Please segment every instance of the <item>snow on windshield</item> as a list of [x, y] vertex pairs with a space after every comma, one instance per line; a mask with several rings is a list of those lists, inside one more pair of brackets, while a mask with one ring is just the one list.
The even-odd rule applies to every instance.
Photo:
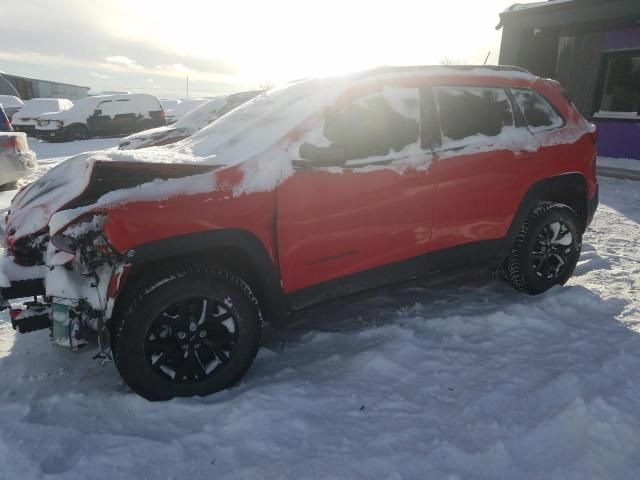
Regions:
[[225, 105], [227, 96], [220, 96], [222, 97], [217, 97], [205, 103], [190, 111], [179, 119], [173, 126], [175, 129], [185, 129], [191, 131], [196, 131], [208, 124], [208, 120], [210, 117], [215, 118], [215, 114]]

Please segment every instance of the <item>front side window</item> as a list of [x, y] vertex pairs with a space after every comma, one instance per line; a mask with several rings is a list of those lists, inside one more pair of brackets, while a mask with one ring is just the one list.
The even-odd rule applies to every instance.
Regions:
[[322, 159], [323, 155], [334, 156], [338, 150], [346, 161], [352, 160], [375, 159], [393, 157], [407, 147], [419, 145], [420, 131], [420, 111], [419, 92], [418, 88], [384, 87], [381, 91], [356, 99], [346, 106], [326, 115], [321, 126], [309, 133], [300, 147], [299, 151], [301, 158], [311, 160]]
[[617, 53], [606, 57], [604, 64], [604, 86], [602, 96], [600, 100], [600, 115], [605, 117], [608, 112], [611, 116], [632, 117], [640, 116], [640, 51], [625, 53]]
[[462, 146], [474, 140], [480, 140], [484, 137], [495, 137], [501, 134], [505, 128], [514, 126], [514, 118], [512, 108], [508, 98], [504, 90], [499, 88], [479, 87], [435, 87], [434, 91], [440, 122], [443, 147], [451, 147]]
[[564, 125], [564, 121], [546, 99], [541, 95], [533, 90], [525, 89], [511, 89], [514, 97], [531, 131], [535, 132], [539, 131], [555, 129]]

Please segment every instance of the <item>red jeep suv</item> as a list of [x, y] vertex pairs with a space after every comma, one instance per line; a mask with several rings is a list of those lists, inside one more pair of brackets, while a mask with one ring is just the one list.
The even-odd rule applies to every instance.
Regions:
[[54, 343], [76, 349], [96, 338], [102, 355], [112, 357], [122, 377], [133, 390], [148, 399], [209, 394], [232, 385], [248, 370], [257, 352], [263, 320], [279, 327], [287, 325], [298, 311], [316, 303], [387, 284], [457, 269], [462, 272], [478, 267], [500, 270], [516, 289], [534, 295], [566, 282], [574, 270], [580, 253], [582, 236], [598, 205], [595, 130], [563, 95], [560, 84], [511, 67], [387, 67], [338, 77], [299, 81], [264, 93], [222, 117], [192, 137], [167, 148], [86, 153], [67, 160], [15, 195], [6, 222], [8, 252], [1, 265], [0, 283], [3, 299], [35, 297], [22, 308], [11, 309], [13, 326], [22, 332], [50, 327]]

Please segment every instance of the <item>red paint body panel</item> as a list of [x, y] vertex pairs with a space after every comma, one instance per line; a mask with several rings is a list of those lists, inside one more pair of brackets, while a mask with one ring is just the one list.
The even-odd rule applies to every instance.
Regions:
[[[278, 245], [282, 279], [286, 293], [350, 274], [423, 254], [429, 251], [433, 204], [436, 186], [435, 178], [431, 169], [410, 169], [402, 174], [388, 168], [362, 172], [341, 168], [335, 173], [319, 170], [297, 171], [278, 188]], [[425, 167], [428, 161], [425, 154]]]
[[[224, 188], [209, 193], [177, 196], [163, 201], [134, 202], [109, 209], [107, 222], [104, 227], [105, 234], [111, 243], [118, 251], [123, 252], [140, 245], [170, 237], [205, 231], [228, 228], [244, 229], [255, 235], [263, 244], [276, 265], [276, 256], [273, 229], [276, 211], [276, 195], [274, 191], [253, 193], [235, 196], [230, 189]], [[213, 172], [212, 177], [220, 177]]]

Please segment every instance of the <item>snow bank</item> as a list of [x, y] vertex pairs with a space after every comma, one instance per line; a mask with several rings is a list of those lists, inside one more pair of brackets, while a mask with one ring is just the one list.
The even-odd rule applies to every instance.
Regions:
[[245, 379], [233, 389], [204, 398], [179, 399], [153, 405], [127, 390], [111, 362], [103, 366], [93, 359], [95, 347], [76, 353], [53, 347], [47, 331], [18, 336], [12, 329], [7, 311], [0, 314], [0, 478], [126, 479], [212, 477], [219, 478], [454, 479], [583, 480], [588, 479], [635, 480], [640, 470], [640, 380], [640, 286], [640, 195], [637, 182], [600, 178], [601, 206], [584, 239], [581, 260], [569, 285], [534, 297], [519, 294], [503, 283], [483, 278], [436, 288], [420, 286], [391, 288], [367, 299], [351, 299], [308, 311], [297, 328], [282, 332], [266, 331], [256, 362]]
[[640, 160], [636, 159], [605, 157], [599, 156], [597, 159], [597, 166], [609, 167], [618, 169], [629, 170], [636, 172], [640, 172]]

